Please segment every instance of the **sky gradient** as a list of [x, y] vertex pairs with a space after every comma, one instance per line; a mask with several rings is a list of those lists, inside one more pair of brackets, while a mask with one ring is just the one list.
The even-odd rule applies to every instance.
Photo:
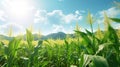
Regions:
[[[116, 9], [114, 2], [116, 1], [120, 2], [119, 0], [0, 0], [0, 34], [4, 34], [7, 35], [7, 33], [10, 27], [12, 27], [14, 35], [18, 35], [20, 33], [25, 33], [26, 28], [29, 28], [31, 25], [33, 28], [33, 33], [37, 33], [39, 31], [44, 35], [46, 35], [50, 33], [61, 32], [69, 33], [73, 33], [75, 28], [76, 22], [78, 22], [79, 26], [83, 29], [81, 30], [88, 29], [88, 30], [90, 29], [89, 24], [88, 24], [86, 19], [88, 11], [90, 11], [92, 15], [95, 20], [94, 25], [94, 30], [96, 30], [98, 25], [99, 24], [102, 29], [103, 27], [103, 12], [105, 11], [109, 17], [119, 17], [120, 11], [117, 7]], [[120, 24], [113, 23], [113, 26], [117, 28], [120, 27]]]

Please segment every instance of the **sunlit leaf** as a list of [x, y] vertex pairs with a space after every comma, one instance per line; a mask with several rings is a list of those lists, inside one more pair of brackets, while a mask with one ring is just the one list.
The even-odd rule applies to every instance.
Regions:
[[115, 22], [120, 23], [120, 18], [109, 18]]

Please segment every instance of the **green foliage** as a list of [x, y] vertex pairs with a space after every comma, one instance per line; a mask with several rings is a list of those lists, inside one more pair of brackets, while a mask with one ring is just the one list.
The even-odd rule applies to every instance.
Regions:
[[107, 60], [103, 57], [99, 56], [92, 56], [91, 58], [92, 62], [90, 63], [90, 67], [109, 67]]
[[4, 50], [5, 52], [5, 56], [7, 60], [6, 63], [8, 64], [5, 66], [10, 67], [12, 67], [16, 65], [17, 63], [17, 54], [18, 52], [21, 39], [14, 38], [12, 41], [11, 40], [7, 47], [6, 46]]
[[120, 23], [120, 19], [118, 18], [109, 18], [112, 20], [118, 23]]

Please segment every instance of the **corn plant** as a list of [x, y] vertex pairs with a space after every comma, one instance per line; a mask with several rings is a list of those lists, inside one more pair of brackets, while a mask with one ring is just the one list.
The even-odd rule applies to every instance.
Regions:
[[9, 44], [6, 48], [5, 46], [4, 52], [5, 50], [5, 57], [7, 61], [6, 62], [6, 66], [8, 67], [12, 67], [17, 66], [17, 59], [18, 61], [17, 56], [20, 44], [21, 39], [14, 38]]

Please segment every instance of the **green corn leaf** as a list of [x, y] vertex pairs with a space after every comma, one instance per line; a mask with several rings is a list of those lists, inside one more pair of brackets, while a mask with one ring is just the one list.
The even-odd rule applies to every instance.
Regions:
[[105, 44], [100, 44], [98, 50], [96, 51], [96, 55], [97, 54], [105, 48], [112, 44], [113, 43], [103, 43]]
[[[80, 67], [82, 67], [84, 62], [84, 54], [82, 52], [81, 57], [79, 65], [80, 63]], [[84, 64], [84, 66], [85, 66], [85, 65]]]
[[38, 45], [40, 45], [44, 42], [40, 40], [38, 43]]
[[110, 24], [108, 28], [109, 34], [109, 39], [113, 42], [118, 44], [119, 42], [119, 40], [116, 32], [114, 28], [113, 28]]
[[80, 36], [84, 39], [87, 44], [91, 44], [91, 40], [89, 38], [86, 33], [78, 31], [74, 31], [77, 32], [79, 35], [80, 33]]
[[9, 47], [6, 47], [5, 51], [8, 56], [10, 54], [15, 55], [17, 50], [19, 47], [19, 45], [21, 41], [21, 39], [14, 38], [12, 41], [11, 40], [8, 46]]
[[103, 36], [104, 36], [101, 42], [102, 43], [107, 42], [108, 38], [109, 34], [108, 36], [108, 31], [105, 31]]
[[43, 62], [43, 63], [42, 67], [45, 67], [47, 64], [48, 66], [48, 63], [50, 62], [47, 61]]
[[7, 56], [5, 56], [7, 60], [7, 66], [10, 67], [14, 67], [14, 63], [15, 64], [17, 60], [15, 60], [17, 57], [17, 55], [19, 47], [21, 40], [21, 39], [14, 38], [11, 42], [10, 40], [10, 44], [9, 42], [8, 47], [5, 47], [5, 55]]
[[120, 18], [109, 18], [112, 20], [118, 23], [120, 23]]
[[94, 35], [89, 31], [86, 29], [87, 34], [90, 36]]
[[99, 45], [98, 51], [95, 53], [98, 54], [102, 49], [103, 51], [104, 45]]
[[[92, 56], [92, 61], [94, 66], [97, 67], [109, 67], [107, 60], [103, 57], [99, 56]], [[93, 67], [92, 65], [91, 67]]]
[[64, 40], [65, 44], [67, 44], [68, 46], [68, 44], [67, 40]]
[[[100, 41], [101, 40], [93, 35], [95, 34], [91, 32], [86, 29], [86, 31], [87, 35], [91, 37], [93, 39], [98, 41], [99, 43]], [[95, 41], [94, 40], [94, 42], [95, 42]]]
[[86, 66], [93, 67], [109, 67], [107, 60], [103, 57], [99, 56], [91, 55], [84, 54], [84, 60], [82, 60], [83, 63], [81, 67], [88, 67]]
[[109, 33], [109, 39], [113, 44], [114, 42], [114, 47], [118, 53], [119, 51], [120, 53], [119, 46], [120, 46], [119, 43], [119, 39], [115, 30], [114, 28], [113, 30], [113, 27], [109, 25], [108, 29]]
[[28, 45], [29, 45], [29, 49], [32, 50], [33, 50], [33, 47], [32, 42], [34, 39], [33, 35], [32, 35], [31, 31], [27, 30], [26, 31], [26, 37]]

